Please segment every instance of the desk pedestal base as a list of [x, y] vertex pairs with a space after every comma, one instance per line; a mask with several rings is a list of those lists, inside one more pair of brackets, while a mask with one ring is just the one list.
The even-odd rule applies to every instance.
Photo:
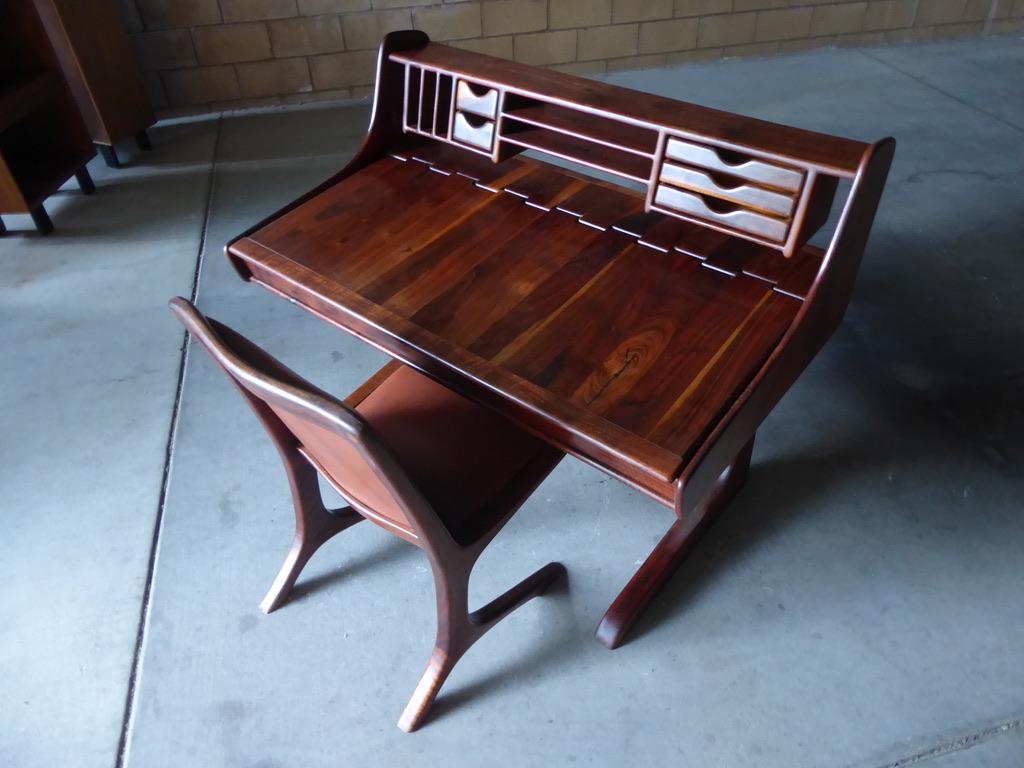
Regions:
[[654, 597], [680, 565], [688, 553], [717, 516], [729, 503], [746, 480], [754, 442], [753, 437], [740, 452], [719, 480], [706, 501], [685, 519], [677, 519], [669, 529], [612, 604], [601, 621], [595, 633], [596, 639], [609, 649], [615, 649], [622, 643], [630, 629]]

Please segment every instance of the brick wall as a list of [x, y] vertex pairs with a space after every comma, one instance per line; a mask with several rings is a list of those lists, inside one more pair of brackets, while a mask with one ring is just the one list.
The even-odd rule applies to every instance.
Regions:
[[923, 40], [953, 36], [1024, 31], [1024, 0], [653, 0], [242, 0], [120, 0], [147, 76], [156, 108], [166, 114], [363, 97], [371, 93], [376, 49], [384, 32], [406, 28], [423, 29], [435, 40], [505, 58], [581, 74], [646, 67], [729, 56], [761, 55], [829, 45], [854, 45]]

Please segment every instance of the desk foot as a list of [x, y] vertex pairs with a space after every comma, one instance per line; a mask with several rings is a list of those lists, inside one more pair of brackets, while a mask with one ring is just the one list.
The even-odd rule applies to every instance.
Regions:
[[49, 235], [53, 230], [53, 225], [44, 207], [41, 203], [39, 206], [31, 211], [30, 215], [35, 225], [37, 230], [40, 235]]
[[84, 166], [76, 172], [75, 175], [76, 180], [83, 194], [90, 195], [95, 192], [95, 185], [87, 168]]
[[114, 147], [110, 145], [98, 144], [97, 146], [104, 161], [108, 167], [115, 168], [121, 168], [120, 162]]
[[601, 621], [595, 633], [596, 639], [607, 648], [614, 649], [621, 645], [629, 631], [651, 601], [683, 561], [688, 553], [717, 516], [729, 503], [746, 480], [753, 447], [753, 438], [740, 452], [719, 480], [706, 501], [685, 519], [677, 519], [669, 529], [612, 604]]

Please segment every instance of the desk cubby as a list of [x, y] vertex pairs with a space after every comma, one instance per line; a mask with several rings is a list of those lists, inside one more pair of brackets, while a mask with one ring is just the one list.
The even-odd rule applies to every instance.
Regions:
[[[675, 102], [652, 96], [634, 113], [622, 107], [629, 102], [609, 99], [595, 84], [573, 78], [549, 78], [516, 64], [478, 66], [489, 57], [439, 46], [429, 46], [418, 51], [393, 53], [390, 60], [404, 67], [404, 131], [449, 143], [500, 161], [526, 150], [577, 164], [643, 186], [647, 192], [644, 208], [782, 251], [789, 258], [827, 221], [839, 178], [851, 178], [851, 167], [837, 168], [832, 161], [795, 150], [785, 135], [778, 136], [778, 151], [761, 143], [739, 144], [734, 137], [745, 134], [718, 127], [705, 133], [677, 121], [686, 120]], [[707, 109], [707, 116], [726, 114]]]

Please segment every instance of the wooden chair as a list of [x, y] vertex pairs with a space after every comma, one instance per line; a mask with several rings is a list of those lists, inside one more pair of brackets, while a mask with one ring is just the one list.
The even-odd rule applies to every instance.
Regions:
[[[507, 419], [469, 401], [396, 361], [386, 366], [343, 402], [316, 388], [230, 328], [200, 314], [190, 302], [178, 297], [169, 302], [173, 313], [225, 371], [260, 419], [280, 453], [292, 491], [297, 526], [291, 550], [261, 607], [268, 614], [283, 603], [306, 562], [326, 540], [365, 518], [422, 549], [430, 561], [435, 581], [438, 626], [435, 646], [425, 672], [397, 724], [405, 731], [416, 730], [454, 665], [483, 634], [517, 607], [546, 590], [566, 569], [559, 563], [549, 563], [499, 597], [476, 611], [468, 611], [468, 584], [471, 570], [484, 548], [565, 455], [512, 425]], [[317, 473], [321, 474], [351, 505], [339, 510], [326, 510], [319, 491]]]

